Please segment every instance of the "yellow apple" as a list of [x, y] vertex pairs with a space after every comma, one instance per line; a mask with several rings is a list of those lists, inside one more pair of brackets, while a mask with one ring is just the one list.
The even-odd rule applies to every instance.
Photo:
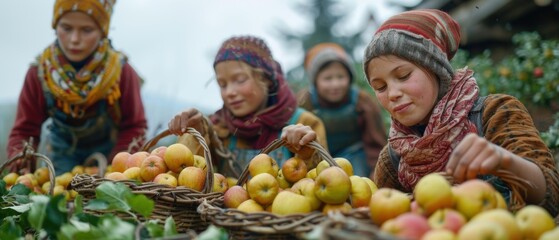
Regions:
[[212, 191], [215, 192], [219, 192], [223, 193], [229, 188], [228, 183], [226, 179], [222, 174], [218, 173], [214, 173], [213, 176], [213, 186]]
[[503, 227], [508, 234], [511, 240], [518, 240], [522, 239], [522, 235], [519, 227], [515, 220], [515, 216], [510, 212], [506, 210], [502, 209], [493, 209], [480, 213], [473, 217], [470, 221], [488, 220], [499, 224]]
[[140, 167], [131, 167], [127, 169], [122, 173], [130, 180], [141, 181], [142, 181], [140, 175]]
[[316, 174], [318, 177], [318, 173], [319, 174], [325, 169], [331, 166], [330, 165], [330, 164], [325, 160], [323, 160], [319, 162], [315, 168]]
[[[127, 168], [128, 170], [128, 159], [130, 158], [131, 154], [127, 152], [118, 152], [113, 158], [111, 162], [112, 170], [116, 172], [124, 172]], [[82, 168], [82, 173], [84, 173], [84, 171]], [[80, 171], [80, 169], [75, 170], [78, 171]]]
[[280, 168], [276, 177], [276, 179], [278, 182], [279, 186], [281, 189], [285, 189], [290, 188], [292, 184], [286, 180], [283, 174], [282, 168], [281, 170]]
[[366, 182], [369, 186], [372, 194], [374, 194], [378, 189], [377, 185], [368, 177], [362, 177]]
[[35, 177], [37, 180], [38, 185], [41, 186], [46, 182], [50, 180], [50, 178], [49, 171], [47, 167], [41, 167], [37, 169], [36, 169], [34, 173], [33, 173]]
[[233, 177], [226, 177], [228, 184], [229, 187], [236, 185], [237, 185], [238, 179]]
[[85, 169], [84, 166], [80, 165], [77, 165], [73, 167], [71, 171], [72, 175], [83, 174], [85, 173]]
[[425, 212], [427, 216], [439, 209], [450, 208], [454, 207], [454, 198], [450, 183], [441, 175], [437, 173], [432, 173], [424, 176], [418, 181], [413, 191], [414, 197], [418, 204]]
[[205, 171], [207, 171], [206, 159], [202, 156], [198, 155], [195, 154], [193, 158], [194, 158], [194, 166], [203, 169]]
[[[339, 157], [332, 159], [345, 171], [348, 176], [352, 176], [353, 174], [353, 168], [350, 162], [350, 161], [345, 158]], [[325, 169], [329, 167], [330, 167], [330, 165], [326, 160], [322, 160], [316, 167], [316, 174], [318, 175]]]
[[351, 188], [350, 199], [351, 205], [353, 208], [364, 207], [368, 207], [372, 194], [371, 189], [369, 185], [363, 178], [359, 176], [354, 175], [349, 177], [351, 182]]
[[150, 155], [143, 160], [140, 166], [140, 175], [141, 179], [145, 182], [153, 181], [154, 178], [158, 175], [162, 173], [164, 173], [168, 171], [167, 167], [163, 159], [156, 155]]
[[380, 226], [386, 221], [394, 218], [406, 212], [409, 212], [411, 203], [410, 197], [404, 193], [398, 190], [389, 188], [380, 188], [372, 195], [369, 206], [370, 211], [370, 215], [372, 222], [378, 226]]
[[60, 194], [64, 194], [65, 190], [65, 188], [64, 187], [60, 185], [56, 185], [53, 190], [53, 196], [55, 196]]
[[154, 183], [167, 185], [172, 187], [176, 187], [178, 185], [178, 181], [176, 177], [168, 173], [161, 173], [155, 177], [153, 181]]
[[305, 197], [301, 195], [288, 191], [282, 191], [277, 195], [273, 201], [272, 206], [271, 212], [275, 214], [281, 215], [296, 214], [302, 214], [311, 212], [311, 206], [309, 200]]
[[456, 237], [455, 233], [449, 230], [445, 229], [431, 229], [422, 236], [421, 240], [454, 240], [457, 238]]
[[486, 220], [475, 221], [469, 222], [461, 228], [457, 235], [457, 240], [484, 240], [488, 239], [495, 240], [508, 240], [509, 236], [504, 228], [499, 224], [495, 222]]
[[456, 234], [467, 222], [466, 218], [459, 212], [450, 208], [445, 209], [439, 209], [429, 216], [428, 221], [432, 229], [445, 229], [451, 231]]
[[555, 227], [555, 228], [542, 234], [539, 239], [540, 240], [555, 240], [559, 239], [559, 227]]
[[380, 226], [382, 231], [390, 233], [395, 236], [402, 239], [419, 239], [426, 233], [431, 229], [425, 217], [421, 215], [414, 213], [408, 212], [400, 215], [393, 219], [389, 219]]
[[311, 210], [318, 210], [322, 204], [322, 203], [315, 194], [314, 191], [315, 185], [315, 181], [309, 178], [303, 178], [295, 183], [291, 188], [291, 191], [307, 198], [308, 199], [311, 206]]
[[250, 198], [254, 200], [262, 206], [266, 206], [273, 203], [272, 202], [279, 192], [279, 184], [274, 176], [268, 173], [263, 172], [251, 178], [247, 184], [247, 190], [249, 194]]
[[555, 228], [555, 223], [553, 217], [543, 208], [539, 206], [535, 205], [529, 205], [524, 207], [517, 211], [515, 216], [516, 222], [524, 239], [538, 239], [542, 234]]
[[42, 192], [46, 194], [49, 193], [50, 188], [51, 186], [51, 182], [49, 181], [47, 182], [46, 182], [42, 185], [41, 189], [42, 187]]
[[507, 210], [508, 208], [506, 201], [505, 202], [504, 198], [500, 192], [496, 191], [495, 192], [496, 204], [496, 208], [504, 209]]
[[316, 168], [312, 168], [314, 169], [309, 170], [306, 175], [306, 176], [304, 177], [309, 178], [314, 180], [316, 178], [317, 174]]
[[307, 173], [307, 167], [305, 163], [302, 159], [295, 157], [291, 157], [283, 163], [282, 170], [284, 177], [288, 182], [293, 183], [294, 183], [301, 179], [305, 177]]
[[[199, 168], [192, 166], [188, 166], [181, 171], [179, 175], [178, 181], [178, 185], [193, 189], [197, 191], [203, 191], [205, 184], [206, 179], [206, 175], [205, 171]], [[169, 150], [166, 151], [169, 152]]]
[[249, 199], [251, 199], [250, 198], [247, 191], [242, 187], [237, 185], [232, 185], [224, 194], [224, 201], [223, 199], [224, 205], [228, 208], [236, 208], [243, 202]]
[[7, 186], [10, 186], [15, 184], [17, 179], [19, 176], [19, 174], [14, 172], [11, 172], [4, 176], [3, 179], [6, 183]]
[[[180, 143], [176, 143], [167, 147], [167, 148], [164, 154], [164, 160], [168, 168], [172, 171], [177, 173], [181, 173], [183, 169], [194, 165], [194, 157], [192, 151], [186, 146]], [[180, 184], [180, 178], [179, 180], [179, 186]]]
[[322, 211], [323, 214], [327, 214], [330, 212], [336, 212], [349, 213], [352, 209], [351, 205], [349, 203], [345, 202], [344, 203], [338, 204], [324, 204]]
[[323, 202], [331, 204], [340, 204], [346, 201], [350, 195], [351, 191], [351, 182], [348, 175], [344, 172], [341, 168], [333, 166], [325, 169], [319, 173], [315, 180], [315, 186], [314, 191], [316, 196]]
[[275, 178], [276, 177], [279, 170], [279, 168], [276, 161], [267, 154], [263, 153], [256, 155], [249, 163], [248, 167], [250, 175], [254, 177], [255, 176], [261, 173], [267, 173], [271, 175]]
[[122, 173], [118, 172], [114, 172], [106, 174], [105, 178], [111, 180], [117, 181], [120, 180], [125, 180], [129, 179]]
[[493, 187], [488, 183], [482, 180], [478, 179], [471, 179], [459, 185], [452, 187], [452, 191], [455, 198], [455, 208], [464, 215], [467, 219], [471, 219], [471, 218], [479, 213], [487, 210], [496, 208], [497, 204], [495, 196], [495, 191]]
[[167, 150], [167, 146], [160, 146], [154, 149], [150, 152], [150, 155], [154, 155], [160, 157], [162, 159], [164, 159], [166, 148]]
[[238, 205], [237, 210], [247, 213], [265, 212], [264, 207], [263, 207], [255, 201], [252, 199], [247, 199], [247, 200]]
[[64, 188], [68, 188], [68, 186], [72, 180], [73, 176], [70, 172], [66, 172], [59, 176], [55, 177], [55, 183], [64, 187]]

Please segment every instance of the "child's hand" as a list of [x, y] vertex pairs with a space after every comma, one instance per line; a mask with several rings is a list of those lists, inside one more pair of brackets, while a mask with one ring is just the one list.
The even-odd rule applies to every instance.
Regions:
[[202, 134], [205, 134], [202, 132], [203, 128], [203, 115], [196, 109], [192, 108], [182, 112], [176, 115], [168, 124], [168, 128], [171, 133], [177, 135], [181, 135], [187, 131], [185, 130], [189, 127], [195, 128], [197, 130]]
[[502, 168], [506, 168], [510, 165], [512, 157], [510, 152], [473, 133], [470, 133], [459, 143], [452, 153], [446, 166], [446, 170], [454, 179], [455, 183], [460, 183], [466, 180], [476, 178], [478, 174], [490, 174]]
[[315, 132], [308, 126], [300, 124], [290, 125], [283, 128], [282, 133], [280, 138], [286, 141], [287, 144], [299, 151], [300, 147], [305, 145], [312, 141], [316, 140], [317, 136]]

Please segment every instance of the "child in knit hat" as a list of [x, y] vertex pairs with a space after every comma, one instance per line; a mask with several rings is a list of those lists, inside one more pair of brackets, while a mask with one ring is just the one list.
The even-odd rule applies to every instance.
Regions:
[[[310, 126], [319, 136], [318, 142], [326, 147], [324, 124], [314, 114], [297, 107], [295, 96], [286, 81], [280, 65], [273, 57], [269, 48], [263, 40], [254, 36], [239, 36], [229, 38], [223, 42], [215, 58], [213, 66], [223, 102], [223, 107], [208, 117], [210, 121], [205, 121], [201, 113], [196, 109], [188, 109], [176, 115], [168, 124], [169, 131], [177, 135], [183, 134], [187, 127], [196, 128], [201, 134], [206, 135], [206, 140], [213, 152], [212, 159], [216, 161], [217, 171], [228, 176], [236, 177], [248, 165], [249, 161], [274, 140], [279, 138], [282, 128], [290, 124], [300, 124]], [[268, 154], [281, 166], [284, 161], [293, 156], [290, 151], [283, 147]], [[187, 138], [191, 135], [186, 134], [178, 140], [197, 152], [201, 149], [196, 146], [196, 142]], [[301, 156], [306, 158], [308, 165], [316, 164], [318, 156]], [[234, 159], [228, 157], [225, 153], [232, 153]], [[209, 137], [215, 132], [216, 138]]]
[[[52, 120], [46, 140], [46, 155], [53, 163], [57, 175], [71, 171], [74, 166], [83, 164], [87, 157], [95, 153], [102, 153], [110, 161], [117, 152], [126, 151], [133, 140], [143, 139], [147, 125], [140, 93], [140, 78], [133, 68], [129, 65], [125, 56], [112, 48], [108, 39], [110, 18], [115, 0], [57, 0], [54, 4], [52, 25], [57, 39], [43, 51], [38, 58], [38, 62], [30, 67], [27, 73], [19, 99], [16, 120], [9, 136], [7, 150], [10, 158], [22, 151], [23, 142], [32, 138], [36, 150], [41, 138], [41, 126], [48, 119]], [[13, 171], [24, 167], [20, 164], [14, 164]], [[143, 144], [138, 141], [137, 146]]]
[[333, 157], [342, 157], [347, 159], [352, 163], [354, 175], [370, 177], [381, 150], [386, 143], [387, 136], [382, 119], [380, 108], [371, 95], [353, 85], [355, 75], [351, 58], [340, 45], [333, 43], [321, 43], [313, 47], [307, 52], [304, 64], [310, 84], [309, 89], [302, 90], [298, 97], [299, 105], [317, 115], [324, 123], [326, 130], [326, 138], [328, 142], [328, 149]]
[[[404, 12], [390, 18], [380, 26], [366, 49], [364, 59], [364, 70], [368, 81], [381, 105], [390, 113], [392, 120], [387, 146], [381, 152], [373, 178], [378, 187], [388, 187], [410, 192], [421, 177], [432, 172], [446, 172], [457, 183], [476, 178], [486, 179], [506, 198], [509, 209], [516, 210], [528, 204], [541, 205], [554, 216], [558, 214], [559, 200], [559, 177], [552, 155], [540, 137], [526, 108], [514, 97], [502, 93], [481, 97], [472, 70], [466, 68], [454, 70], [449, 63], [458, 48], [460, 37], [459, 25], [447, 14], [438, 10], [424, 9]], [[303, 144], [312, 139], [312, 131], [301, 127], [291, 126], [283, 130], [287, 136], [297, 132], [305, 139], [291, 139], [290, 143]], [[531, 183], [526, 192], [517, 184], [500, 177], [498, 170], [505, 170]]]

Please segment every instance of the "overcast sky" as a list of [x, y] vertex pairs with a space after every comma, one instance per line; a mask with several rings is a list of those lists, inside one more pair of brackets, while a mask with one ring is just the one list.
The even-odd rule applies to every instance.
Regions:
[[[109, 35], [115, 48], [127, 54], [132, 65], [145, 80], [145, 84], [142, 89], [143, 96], [163, 95], [176, 100], [178, 105], [192, 104], [213, 111], [219, 108], [222, 104], [217, 85], [213, 79], [212, 60], [222, 41], [234, 35], [251, 34], [263, 38], [269, 45], [275, 57], [282, 65], [287, 70], [299, 64], [303, 56], [302, 49], [299, 45], [289, 45], [274, 36], [276, 26], [282, 25], [294, 30], [304, 32], [311, 31], [310, 18], [295, 10], [296, 3], [305, 0], [206, 0], [202, 1], [186, 0], [118, 0], [114, 9]], [[53, 0], [18, 0], [14, 1], [0, 0], [0, 31], [0, 101], [16, 101], [22, 86], [25, 74], [29, 65], [42, 50], [55, 39], [54, 31], [51, 27]], [[384, 20], [397, 11], [394, 7], [387, 6], [385, 1], [357, 0], [343, 0], [341, 7], [352, 12], [340, 28], [341, 32], [354, 33], [372, 11], [377, 19]], [[147, 106], [151, 100], [146, 97], [144, 101]], [[181, 109], [191, 106], [175, 106]]]

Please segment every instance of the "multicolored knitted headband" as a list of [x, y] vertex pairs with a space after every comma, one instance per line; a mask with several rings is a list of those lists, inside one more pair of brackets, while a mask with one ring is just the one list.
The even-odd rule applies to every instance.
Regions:
[[110, 19], [112, 14], [113, 7], [117, 0], [56, 0], [54, 6], [52, 23], [52, 27], [55, 28], [58, 22], [63, 15], [68, 12], [77, 11], [82, 12], [92, 17], [101, 29], [105, 37], [107, 37], [109, 32]]
[[316, 80], [316, 76], [321, 68], [325, 64], [332, 61], [336, 61], [342, 63], [346, 67], [349, 72], [351, 81], [354, 75], [353, 62], [351, 58], [348, 54], [343, 47], [335, 43], [328, 42], [326, 43], [321, 43], [314, 46], [307, 51], [304, 62], [304, 66], [307, 72], [308, 77], [313, 85]]

